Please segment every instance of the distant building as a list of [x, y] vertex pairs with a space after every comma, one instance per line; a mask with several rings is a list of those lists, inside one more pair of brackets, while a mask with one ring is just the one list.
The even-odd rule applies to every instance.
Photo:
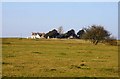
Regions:
[[68, 37], [68, 39], [73, 39], [75, 37], [71, 35], [71, 36]]
[[47, 39], [51, 38], [49, 37], [48, 35]]
[[33, 39], [37, 39], [44, 38], [45, 33], [41, 33], [37, 32], [36, 34], [36, 32], [32, 32], [31, 35], [31, 37], [27, 37], [27, 40], [29, 38]]

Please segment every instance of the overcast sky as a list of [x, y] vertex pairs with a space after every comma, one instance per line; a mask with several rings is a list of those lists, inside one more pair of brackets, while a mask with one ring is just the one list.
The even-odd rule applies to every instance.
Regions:
[[84, 27], [86, 27], [95, 24], [99, 25], [103, 25], [105, 28], [106, 29], [116, 37], [118, 36], [118, 3], [116, 2], [75, 2], [77, 3], [73, 2], [4, 2], [2, 5], [2, 14], [3, 12], [2, 19], [3, 23], [2, 34], [3, 37], [18, 37], [22, 36], [24, 37], [31, 36], [31, 32], [43, 32], [47, 33], [49, 31], [53, 29], [57, 29], [59, 26], [63, 26], [64, 30], [64, 32], [66, 32], [71, 29], [73, 29], [77, 32]]

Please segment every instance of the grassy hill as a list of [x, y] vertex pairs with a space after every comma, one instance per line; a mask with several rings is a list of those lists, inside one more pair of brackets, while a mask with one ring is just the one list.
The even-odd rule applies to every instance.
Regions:
[[81, 40], [75, 39], [38, 39], [34, 40], [32, 39], [27, 39], [9, 38], [3, 38], [2, 41], [2, 57], [3, 57], [2, 61], [3, 70], [2, 74], [3, 76], [14, 77], [57, 77], [102, 77], [118, 77], [118, 48], [117, 46], [113, 46], [102, 44], [94, 45], [88, 41]]

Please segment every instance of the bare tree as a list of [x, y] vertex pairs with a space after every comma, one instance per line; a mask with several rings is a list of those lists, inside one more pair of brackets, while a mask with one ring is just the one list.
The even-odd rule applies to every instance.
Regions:
[[63, 32], [63, 27], [61, 25], [58, 29], [58, 33], [61, 34], [63, 34], [64, 30]]
[[97, 45], [97, 43], [104, 40], [111, 35], [107, 30], [105, 30], [103, 26], [99, 25], [92, 25], [92, 26], [85, 29], [85, 32], [83, 36], [84, 39], [88, 39], [89, 40], [96, 45]]

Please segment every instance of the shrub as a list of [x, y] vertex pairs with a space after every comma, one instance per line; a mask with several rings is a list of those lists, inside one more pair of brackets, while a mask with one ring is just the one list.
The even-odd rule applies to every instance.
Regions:
[[116, 46], [117, 44], [117, 39], [116, 38], [112, 36], [113, 37], [109, 37], [104, 41], [110, 45], [112, 45]]
[[99, 25], [92, 25], [91, 27], [85, 28], [85, 32], [83, 36], [83, 39], [90, 40], [92, 43], [96, 45], [100, 42], [104, 40], [105, 40], [105, 38], [109, 37], [111, 34], [106, 30], [105, 30], [103, 26]]

